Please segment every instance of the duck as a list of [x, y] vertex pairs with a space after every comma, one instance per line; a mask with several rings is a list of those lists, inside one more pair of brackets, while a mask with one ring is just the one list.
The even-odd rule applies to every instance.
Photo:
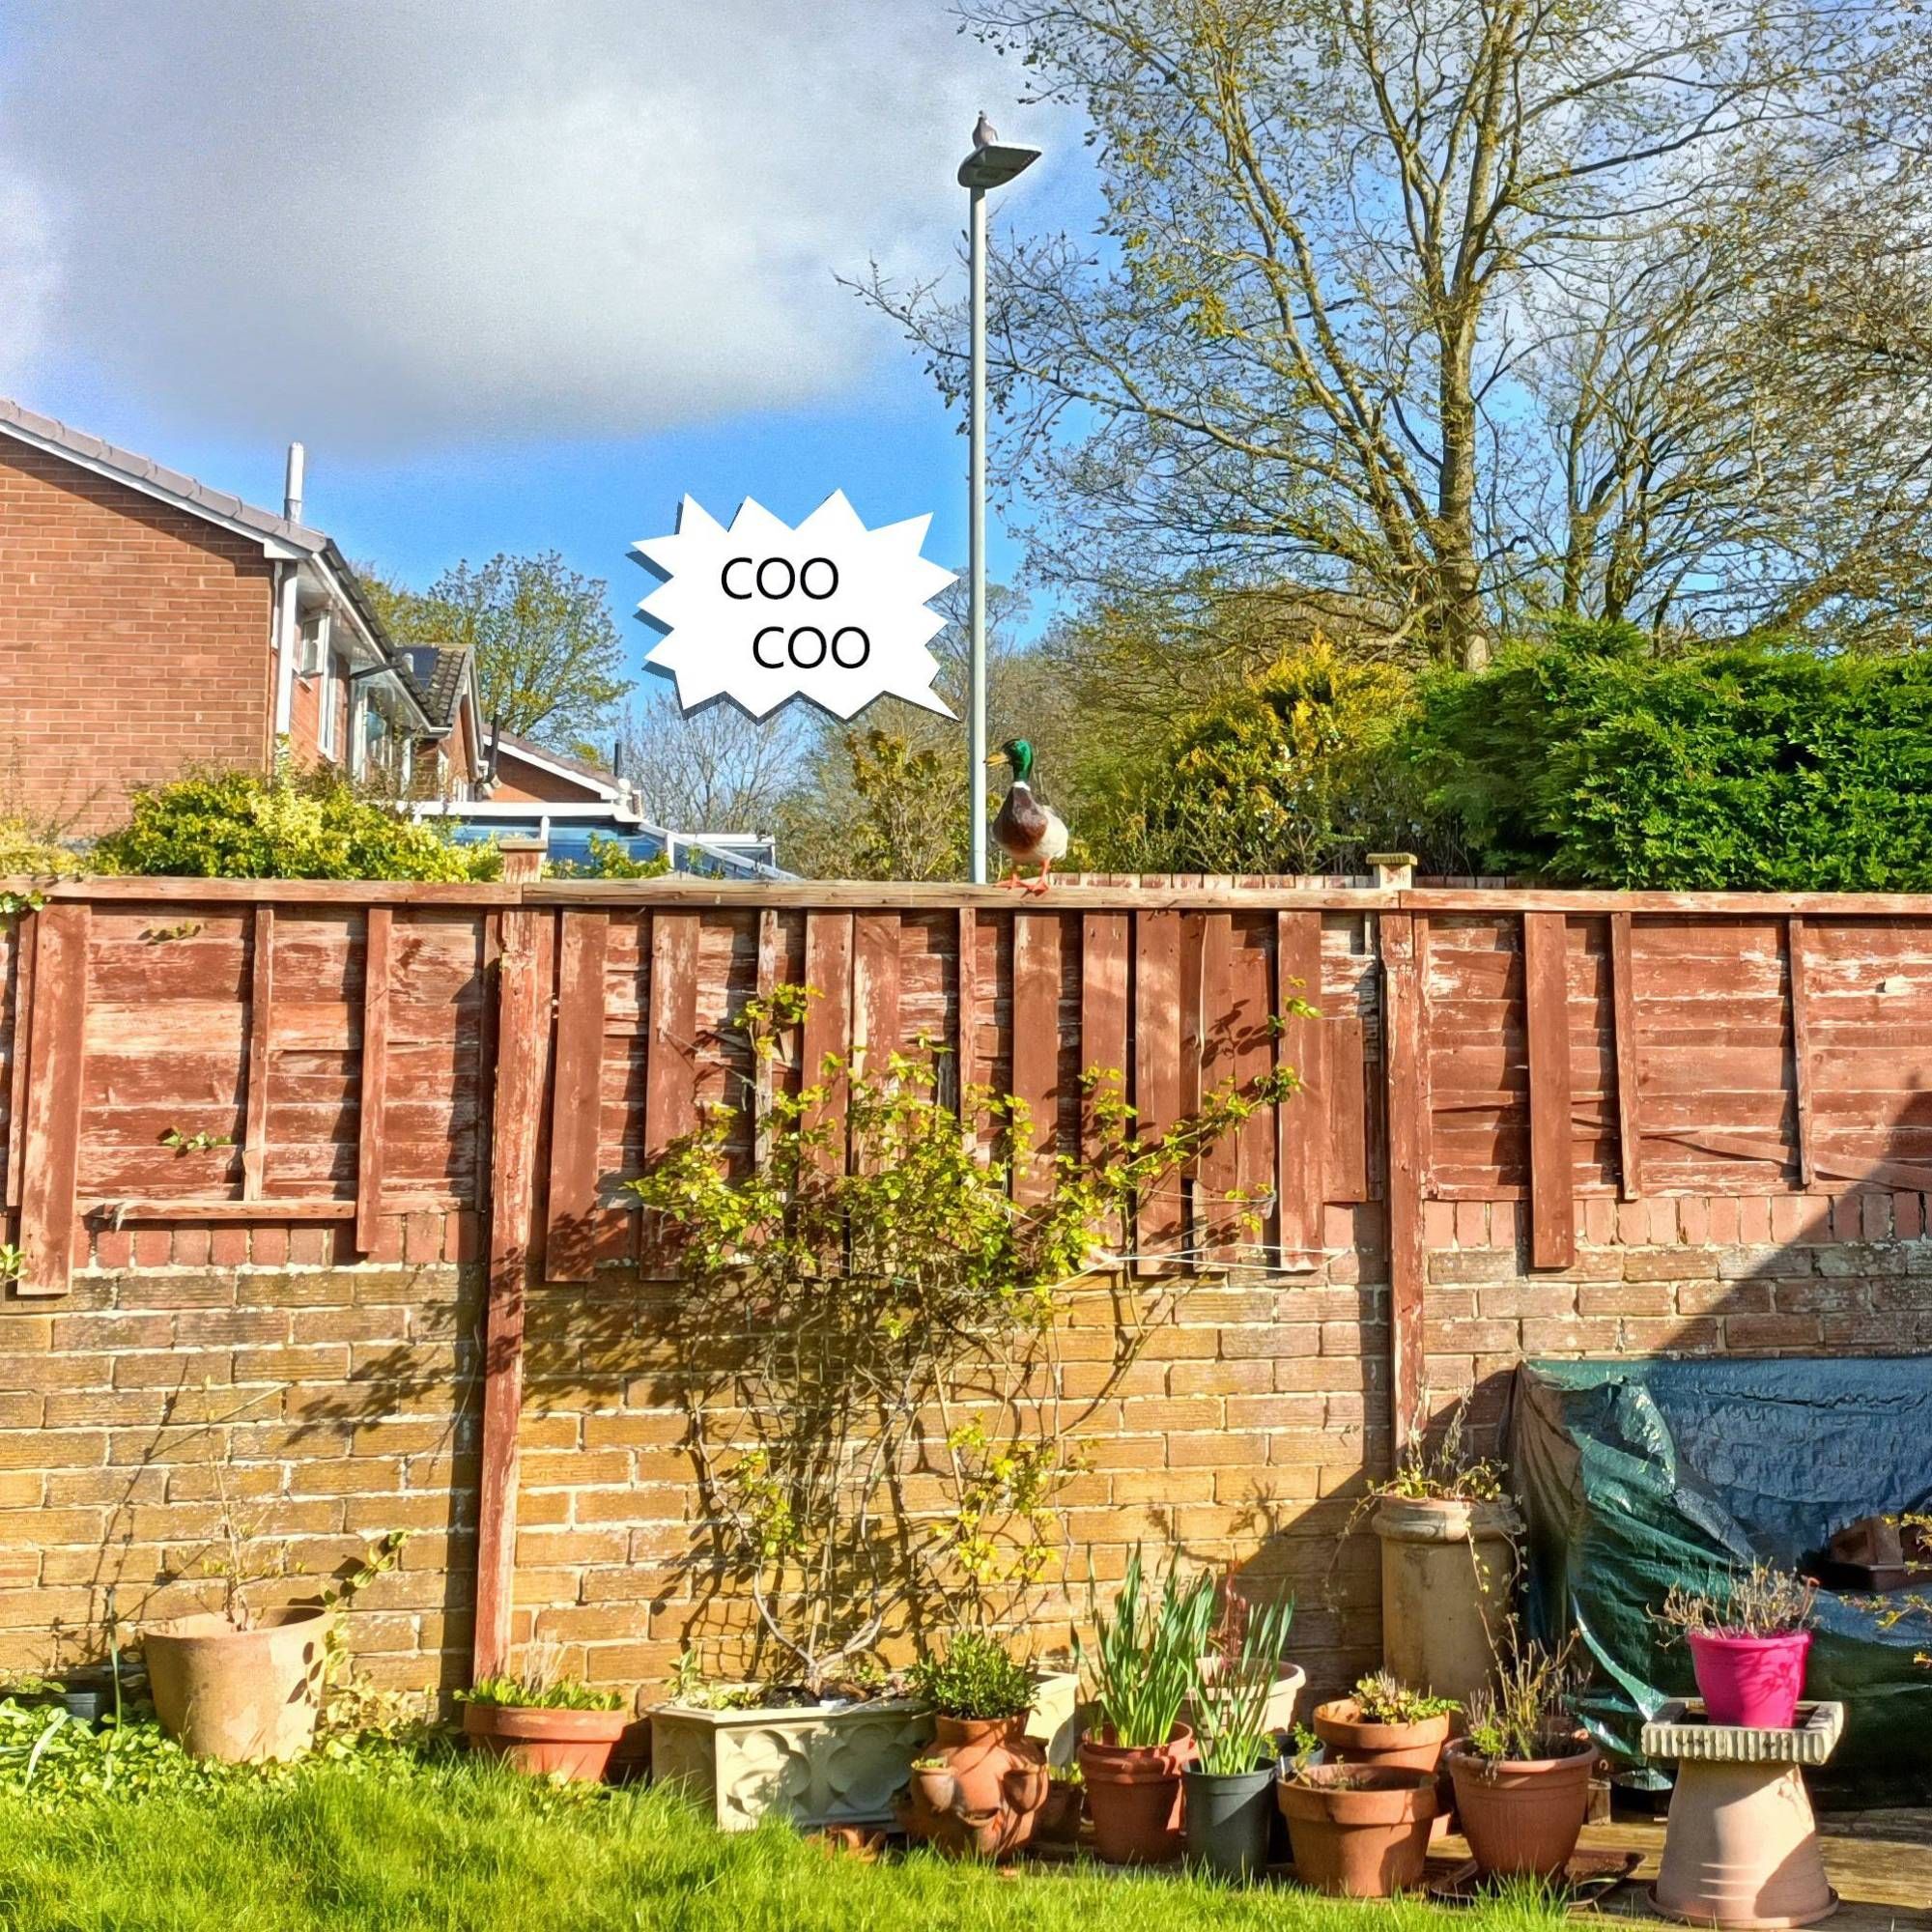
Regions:
[[[1065, 856], [1069, 844], [1068, 827], [1052, 809], [1037, 801], [1031, 789], [1035, 752], [1026, 738], [1009, 739], [987, 761], [988, 765], [1008, 761], [1012, 779], [992, 828], [996, 843], [1014, 861], [1015, 870], [1001, 882], [1005, 887], [1042, 895], [1050, 887], [1052, 864]], [[1017, 867], [1036, 863], [1039, 868], [1037, 878], [1023, 879]]]

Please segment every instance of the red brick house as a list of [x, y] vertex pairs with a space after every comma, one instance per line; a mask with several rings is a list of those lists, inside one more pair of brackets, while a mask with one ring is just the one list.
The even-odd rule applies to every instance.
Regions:
[[298, 759], [332, 761], [358, 776], [385, 777], [403, 791], [467, 800], [483, 782], [485, 751], [474, 670], [466, 652], [398, 649], [332, 539], [301, 522], [302, 452], [292, 445], [284, 511], [280, 515], [0, 398], [0, 812], [23, 812], [75, 834], [99, 833], [124, 818], [130, 785], [166, 779], [197, 761], [269, 770], [283, 741]]

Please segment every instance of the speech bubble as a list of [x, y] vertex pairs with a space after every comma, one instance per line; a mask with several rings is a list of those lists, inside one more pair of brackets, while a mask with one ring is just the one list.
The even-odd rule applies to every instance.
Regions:
[[792, 697], [804, 697], [844, 720], [887, 694], [948, 717], [954, 715], [931, 688], [940, 667], [927, 645], [946, 621], [927, 603], [955, 577], [920, 554], [929, 516], [868, 529], [839, 491], [794, 527], [747, 497], [726, 528], [688, 495], [681, 501], [673, 535], [637, 542], [633, 554], [663, 582], [639, 603], [639, 616], [663, 635], [645, 655], [646, 668], [675, 680], [678, 702], [687, 714], [724, 698], [760, 720]]

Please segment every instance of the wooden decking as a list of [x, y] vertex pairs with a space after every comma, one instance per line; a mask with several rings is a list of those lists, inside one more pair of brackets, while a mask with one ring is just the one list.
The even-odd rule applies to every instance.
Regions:
[[[1820, 1819], [1828, 1874], [1842, 1903], [1830, 1922], [1834, 1932], [1889, 1932], [1889, 1928], [1932, 1927], [1932, 1810], [1828, 1814]], [[1646, 1893], [1657, 1870], [1664, 1831], [1661, 1821], [1619, 1821], [1586, 1828], [1581, 1844], [1586, 1851], [1634, 1851], [1643, 1856], [1635, 1876], [1601, 1901], [1601, 1910], [1647, 1926], [1661, 1923], [1649, 1910]], [[1448, 1874], [1463, 1856], [1463, 1840], [1449, 1837], [1432, 1860], [1431, 1878]]]

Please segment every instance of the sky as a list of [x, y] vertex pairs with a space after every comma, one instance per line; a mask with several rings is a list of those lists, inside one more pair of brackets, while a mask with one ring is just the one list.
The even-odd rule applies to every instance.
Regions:
[[[876, 260], [900, 276], [963, 275], [964, 194], [952, 178], [981, 106], [1007, 136], [1049, 151], [997, 206], [1026, 229], [1091, 226], [1096, 203], [1078, 126], [1065, 110], [1021, 104], [1024, 73], [959, 30], [946, 0], [348, 0], [302, 8], [288, 0], [0, 0], [0, 393], [275, 509], [289, 440], [307, 447], [305, 516], [352, 555], [421, 584], [457, 558], [555, 548], [575, 569], [609, 580], [620, 619], [651, 586], [628, 546], [669, 530], [684, 493], [724, 517], [750, 495], [791, 523], [840, 488], [868, 525], [932, 512], [928, 557], [964, 567], [966, 443], [897, 332], [835, 282]], [[1025, 557], [995, 518], [988, 566], [996, 581], [1016, 579]], [[624, 623], [636, 659], [651, 638]]]

